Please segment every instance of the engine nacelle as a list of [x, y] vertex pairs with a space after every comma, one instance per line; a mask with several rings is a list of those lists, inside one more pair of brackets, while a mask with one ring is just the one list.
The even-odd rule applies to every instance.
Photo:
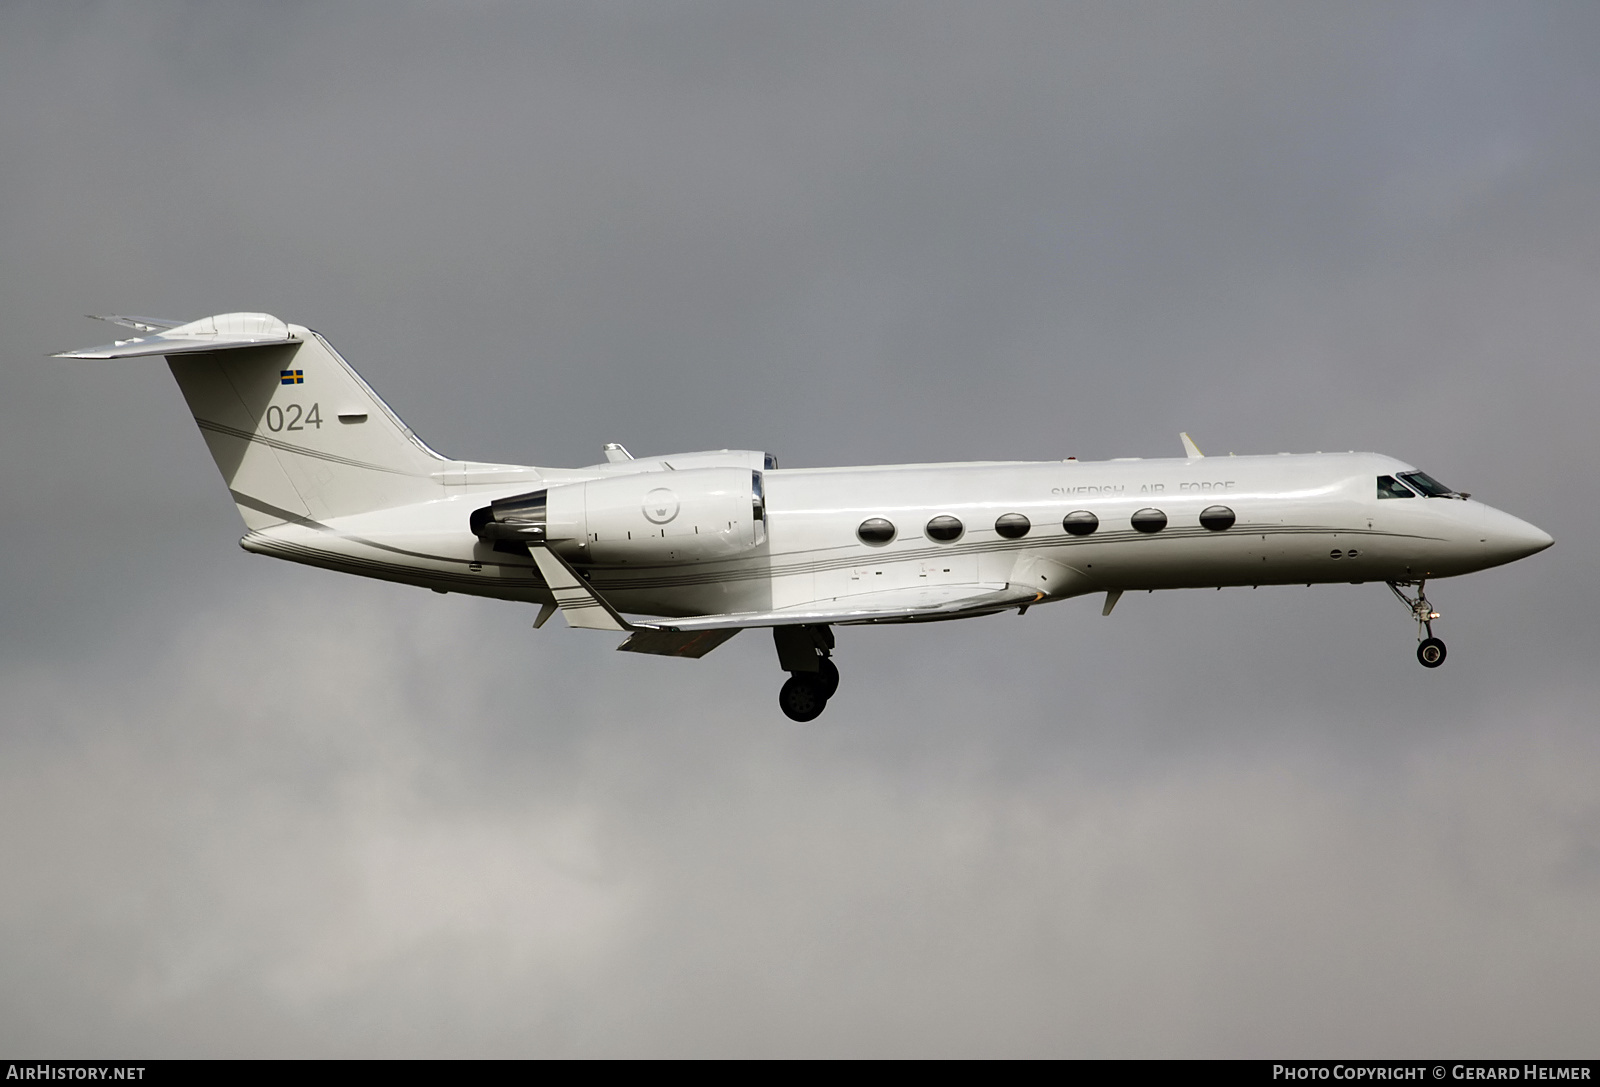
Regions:
[[744, 468], [704, 468], [638, 473], [559, 486], [496, 501], [473, 515], [473, 529], [482, 539], [544, 541], [572, 561], [583, 563], [660, 563], [704, 561], [737, 556], [765, 543], [765, 509], [761, 473]]

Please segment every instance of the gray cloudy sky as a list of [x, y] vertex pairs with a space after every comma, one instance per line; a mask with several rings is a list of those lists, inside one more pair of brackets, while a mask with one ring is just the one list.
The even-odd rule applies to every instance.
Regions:
[[[1600, 389], [1600, 8], [1593, 4], [987, 3], [11, 3], [0, 5], [0, 261], [6, 516], [0, 524], [0, 1052], [34, 1055], [1594, 1055], [1600, 996], [1600, 773], [1595, 406]], [[1522, 563], [1435, 587], [1451, 659], [1437, 674], [1416, 666], [1409, 617], [1381, 585], [1142, 595], [1103, 620], [1093, 600], [965, 623], [839, 633], [844, 686], [825, 718], [802, 728], [781, 717], [771, 641], [747, 633], [698, 663], [614, 654], [609, 635], [530, 626], [532, 609], [361, 581], [243, 554], [233, 507], [163, 365], [45, 360], [109, 338], [84, 312], [195, 316], [264, 309], [325, 333], [426, 441], [450, 456], [566, 465], [595, 462], [606, 440], [646, 453], [724, 446], [769, 449], [788, 465], [1020, 457], [1176, 455], [1181, 428], [1211, 452], [1369, 448], [1400, 456], [1552, 532], [1557, 547]]]

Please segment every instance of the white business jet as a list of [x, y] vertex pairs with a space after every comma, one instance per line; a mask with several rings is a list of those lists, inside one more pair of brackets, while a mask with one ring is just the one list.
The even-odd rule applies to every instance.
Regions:
[[832, 626], [965, 619], [1100, 592], [1107, 616], [1125, 591], [1383, 580], [1417, 621], [1418, 660], [1431, 669], [1445, 660], [1425, 582], [1511, 562], [1549, 547], [1552, 537], [1393, 458], [1369, 453], [1207, 457], [1183, 434], [1184, 458], [960, 463], [779, 470], [770, 454], [732, 449], [635, 459], [618, 443], [605, 446], [606, 462], [576, 470], [448, 460], [422, 444], [318, 333], [265, 314], [233, 312], [189, 323], [120, 316], [102, 318], [139, 333], [107, 346], [57, 355], [81, 360], [165, 356], [248, 529], [240, 544], [249, 552], [428, 588], [539, 604], [538, 628], [558, 609], [570, 626], [626, 633], [622, 651], [700, 658], [745, 628], [771, 628], [784, 672], [779, 706], [794, 721], [818, 717], [838, 686]]

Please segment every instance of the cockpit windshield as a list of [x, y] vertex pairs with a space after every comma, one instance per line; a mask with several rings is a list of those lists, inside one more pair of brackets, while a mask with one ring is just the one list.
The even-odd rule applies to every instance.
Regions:
[[1399, 473], [1399, 478], [1427, 497], [1445, 497], [1450, 498], [1461, 497], [1459, 493], [1445, 486], [1425, 473], [1418, 471]]
[[1382, 499], [1409, 498], [1416, 496], [1411, 490], [1391, 476], [1384, 475], [1377, 477], [1377, 498]]

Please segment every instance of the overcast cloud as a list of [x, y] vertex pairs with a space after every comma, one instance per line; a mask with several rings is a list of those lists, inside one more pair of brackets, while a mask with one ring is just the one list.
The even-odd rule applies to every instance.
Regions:
[[[0, 1051], [31, 1056], [514, 1055], [1594, 1056], [1600, 989], [1600, 777], [1595, 406], [1600, 400], [1600, 9], [1592, 4], [1240, 4], [138, 3], [0, 5], [0, 256], [6, 516], [0, 523]], [[1210, 453], [1373, 449], [1398, 456], [1551, 532], [1557, 546], [1523, 563], [1434, 586], [1451, 659], [1435, 674], [1416, 666], [1409, 617], [1380, 584], [1129, 596], [1108, 620], [1089, 599], [973, 622], [838, 633], [843, 686], [824, 719], [801, 727], [780, 716], [771, 639], [747, 632], [699, 663], [614, 654], [610, 635], [531, 625], [532, 609], [352, 579], [244, 554], [237, 516], [164, 365], [44, 359], [109, 339], [83, 312], [192, 317], [266, 310], [324, 332], [427, 443], [450, 456], [556, 465], [592, 464], [608, 440], [644, 454], [727, 446], [771, 450], [787, 466], [928, 460], [1176, 455], [1185, 429]]]

